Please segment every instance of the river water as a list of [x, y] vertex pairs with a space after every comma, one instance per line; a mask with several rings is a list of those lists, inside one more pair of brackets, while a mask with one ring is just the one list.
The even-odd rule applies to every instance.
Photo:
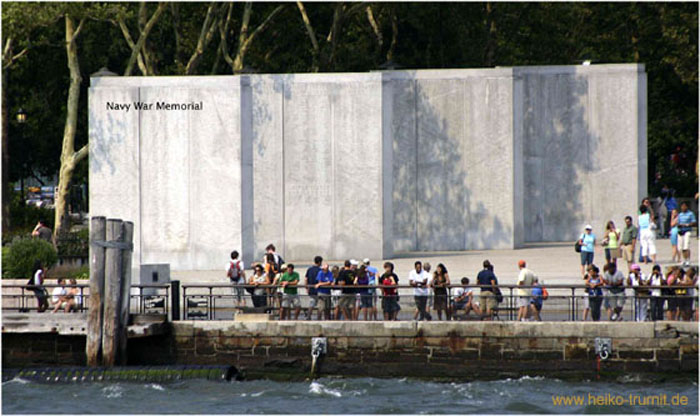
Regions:
[[[237, 382], [219, 382], [203, 380], [192, 380], [163, 383], [131, 383], [39, 384], [18, 379], [2, 383], [2, 414], [19, 414], [145, 413], [250, 414], [411, 414], [440, 413], [444, 414], [487, 413], [650, 413], [698, 414], [698, 386], [695, 382], [652, 384], [631, 379], [624, 382], [572, 382], [536, 377], [494, 381], [436, 382], [409, 379], [347, 378], [325, 378], [304, 382], [277, 382], [265, 380]], [[583, 404], [555, 405], [552, 400], [564, 395], [571, 400], [583, 400]], [[647, 405], [627, 404], [631, 397]], [[662, 402], [661, 394], [665, 394], [668, 405], [654, 405]], [[685, 397], [688, 404], [671, 404]]]

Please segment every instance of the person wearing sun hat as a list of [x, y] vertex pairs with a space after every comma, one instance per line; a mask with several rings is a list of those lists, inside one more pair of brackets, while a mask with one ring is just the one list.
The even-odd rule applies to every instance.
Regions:
[[586, 266], [593, 264], [594, 256], [594, 250], [596, 238], [592, 231], [593, 227], [588, 223], [585, 227], [584, 233], [579, 237], [579, 243], [581, 246], [581, 274], [585, 279], [586, 273]]

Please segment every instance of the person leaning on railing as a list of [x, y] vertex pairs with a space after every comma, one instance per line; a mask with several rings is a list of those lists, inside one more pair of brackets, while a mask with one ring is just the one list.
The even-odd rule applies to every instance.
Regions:
[[485, 313], [484, 319], [491, 320], [492, 314], [498, 303], [495, 294], [495, 290], [498, 284], [497, 279], [493, 271], [493, 267], [489, 261], [490, 260], [484, 260], [483, 265], [483, 270], [480, 271], [477, 276], [477, 285], [486, 286], [488, 287], [481, 287], [480, 297], [479, 300], [480, 306]]

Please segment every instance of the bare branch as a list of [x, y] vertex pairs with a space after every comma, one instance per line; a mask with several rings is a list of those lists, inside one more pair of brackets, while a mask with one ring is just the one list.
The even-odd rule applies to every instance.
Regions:
[[218, 19], [215, 14], [216, 3], [212, 2], [209, 6], [207, 12], [204, 22], [202, 26], [196, 47], [187, 64], [185, 73], [189, 75], [194, 73], [207, 45], [209, 44], [216, 30]]
[[265, 29], [276, 15], [280, 13], [285, 7], [285, 5], [280, 5], [272, 11], [262, 23], [258, 26], [256, 28], [245, 41], [242, 49], [247, 49], [249, 45], [258, 34], [265, 30]]
[[302, 1], [297, 1], [297, 5], [300, 12], [306, 28], [307, 32], [312, 44], [313, 49], [317, 52], [320, 50], [316, 35], [303, 5]]
[[369, 23], [372, 28], [375, 35], [380, 49], [383, 44], [383, 39], [381, 31], [378, 24], [375, 19], [370, 4], [366, 8], [366, 12]]
[[227, 47], [226, 37], [228, 33], [228, 29], [232, 14], [233, 3], [228, 3], [228, 10], [226, 19], [223, 25], [219, 21], [220, 41], [220, 50], [225, 60], [229, 66], [234, 67], [234, 63], [228, 51], [228, 45]]
[[[131, 49], [133, 51], [136, 46], [123, 19], [120, 17], [117, 22], [128, 45]], [[139, 53], [137, 59], [139, 68], [143, 75], [149, 75], [148, 69], [144, 61], [141, 53]]]
[[81, 161], [82, 160], [88, 155], [89, 149], [89, 145], [86, 144], [73, 154], [72, 160], [74, 165]]
[[133, 70], [134, 63], [137, 59], [138, 54], [144, 46], [146, 39], [148, 35], [159, 18], [165, 9], [167, 3], [161, 2], [158, 7], [145, 26], [141, 32], [138, 40], [133, 50], [128, 62], [124, 75], [129, 76]]

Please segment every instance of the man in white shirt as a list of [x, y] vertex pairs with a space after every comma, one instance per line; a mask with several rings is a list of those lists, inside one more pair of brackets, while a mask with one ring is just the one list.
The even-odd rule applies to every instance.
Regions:
[[[527, 312], [529, 307], [531, 295], [531, 288], [517, 288], [517, 294], [518, 298], [517, 303], [518, 310], [517, 321], [524, 321], [527, 316]], [[517, 282], [517, 286], [532, 286], [537, 279], [536, 275], [530, 270], [526, 268], [526, 262], [523, 260], [519, 260], [518, 265], [520, 271]]]
[[53, 289], [51, 301], [54, 306], [52, 313], [56, 313], [59, 309], [63, 309], [68, 313], [70, 306], [67, 297], [67, 292], [64, 285], [65, 283], [63, 279], [59, 278], [57, 281], [58, 286]]
[[477, 315], [481, 315], [481, 311], [477, 302], [474, 301], [473, 294], [473, 290], [464, 286], [469, 285], [469, 279], [466, 277], [462, 277], [461, 282], [462, 286], [456, 288], [453, 293], [454, 298], [451, 305], [452, 309], [451, 315], [456, 318], [456, 313], [460, 310], [465, 310], [465, 315], [469, 315], [470, 310], [474, 310]]
[[427, 304], [429, 275], [422, 268], [422, 263], [419, 261], [415, 261], [415, 269], [409, 273], [409, 284], [414, 287], [414, 300], [419, 313], [419, 317], [418, 320], [431, 320], [431, 316], [426, 309]]

